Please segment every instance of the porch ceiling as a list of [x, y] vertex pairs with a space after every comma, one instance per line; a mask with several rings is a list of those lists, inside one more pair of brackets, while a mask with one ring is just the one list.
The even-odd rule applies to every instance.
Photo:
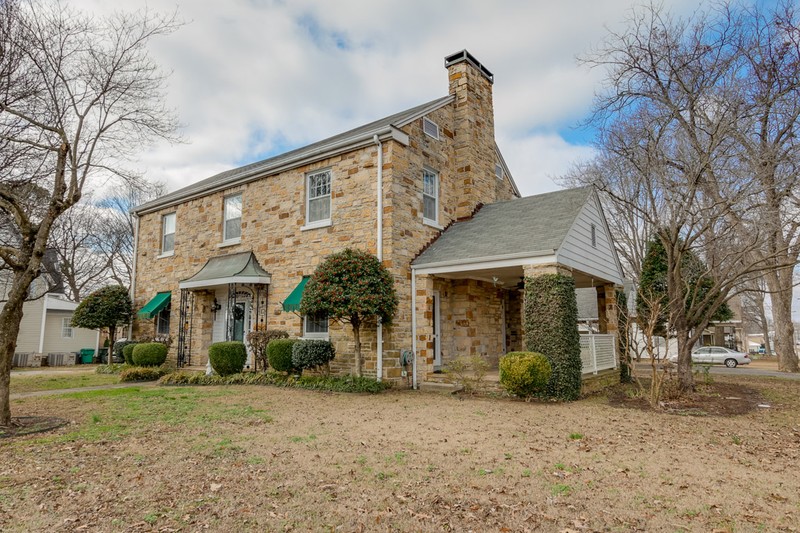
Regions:
[[[431, 273], [438, 277], [446, 279], [475, 279], [493, 283], [499, 288], [511, 289], [515, 288], [524, 276], [522, 265], [487, 268], [478, 268], [470, 269], [468, 265], [450, 267], [452, 270], [435, 272], [427, 272], [423, 269], [418, 273]], [[610, 282], [573, 269], [572, 274], [575, 281], [576, 288], [589, 288], [599, 286]]]

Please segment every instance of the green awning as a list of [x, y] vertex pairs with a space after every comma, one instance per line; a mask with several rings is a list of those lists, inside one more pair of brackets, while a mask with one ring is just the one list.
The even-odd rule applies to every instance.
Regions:
[[171, 297], [171, 292], [160, 292], [153, 298], [140, 310], [138, 312], [139, 317], [148, 320], [153, 318], [161, 311], [169, 305]]
[[300, 308], [300, 304], [306, 284], [310, 278], [310, 276], [304, 276], [296, 287], [283, 303], [283, 309], [288, 312], [299, 312]]

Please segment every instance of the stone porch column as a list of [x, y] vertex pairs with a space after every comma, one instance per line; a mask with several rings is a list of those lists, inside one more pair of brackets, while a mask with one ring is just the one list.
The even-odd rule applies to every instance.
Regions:
[[416, 308], [417, 372], [418, 383], [424, 382], [428, 374], [434, 372], [434, 359], [433, 314], [434, 310], [433, 291], [433, 275], [416, 275], [416, 292], [414, 299]]
[[618, 334], [618, 320], [616, 294], [616, 287], [612, 284], [605, 284], [596, 288], [597, 292], [598, 313], [600, 334]]

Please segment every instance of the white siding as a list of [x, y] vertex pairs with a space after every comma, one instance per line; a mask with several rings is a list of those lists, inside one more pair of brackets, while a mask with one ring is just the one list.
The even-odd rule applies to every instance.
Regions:
[[212, 343], [225, 341], [226, 334], [225, 327], [225, 318], [227, 310], [227, 296], [228, 292], [227, 289], [217, 289], [215, 293], [216, 301], [223, 307], [215, 313], [216, 317], [213, 322], [212, 331]]
[[[599, 280], [604, 280], [621, 285], [623, 281], [623, 275], [607, 228], [600, 210], [600, 205], [596, 195], [592, 194], [587, 201], [572, 226], [557, 253], [558, 262], [595, 277]], [[596, 245], [592, 246], [591, 228], [593, 224], [595, 228]]]
[[44, 298], [40, 298], [36, 300], [25, 302], [23, 305], [23, 317], [20, 326], [20, 330], [17, 339], [17, 343], [16, 352], [38, 352], [40, 339], [41, 329], [42, 311], [44, 302]]
[[84, 348], [95, 348], [97, 340], [97, 332], [93, 330], [73, 327], [73, 338], [62, 338], [62, 331], [63, 318], [71, 317], [73, 313], [66, 311], [51, 311], [47, 312], [43, 351], [44, 354], [56, 352], [77, 352]]

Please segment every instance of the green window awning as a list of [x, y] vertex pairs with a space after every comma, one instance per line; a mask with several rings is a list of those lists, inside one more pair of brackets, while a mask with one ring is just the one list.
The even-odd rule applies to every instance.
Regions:
[[148, 320], [153, 318], [160, 312], [169, 305], [171, 297], [171, 292], [160, 292], [154, 297], [141, 309], [137, 313], [139, 317]]
[[304, 276], [300, 282], [283, 303], [283, 309], [288, 312], [299, 312], [300, 308], [300, 304], [306, 284], [310, 278], [310, 276]]

